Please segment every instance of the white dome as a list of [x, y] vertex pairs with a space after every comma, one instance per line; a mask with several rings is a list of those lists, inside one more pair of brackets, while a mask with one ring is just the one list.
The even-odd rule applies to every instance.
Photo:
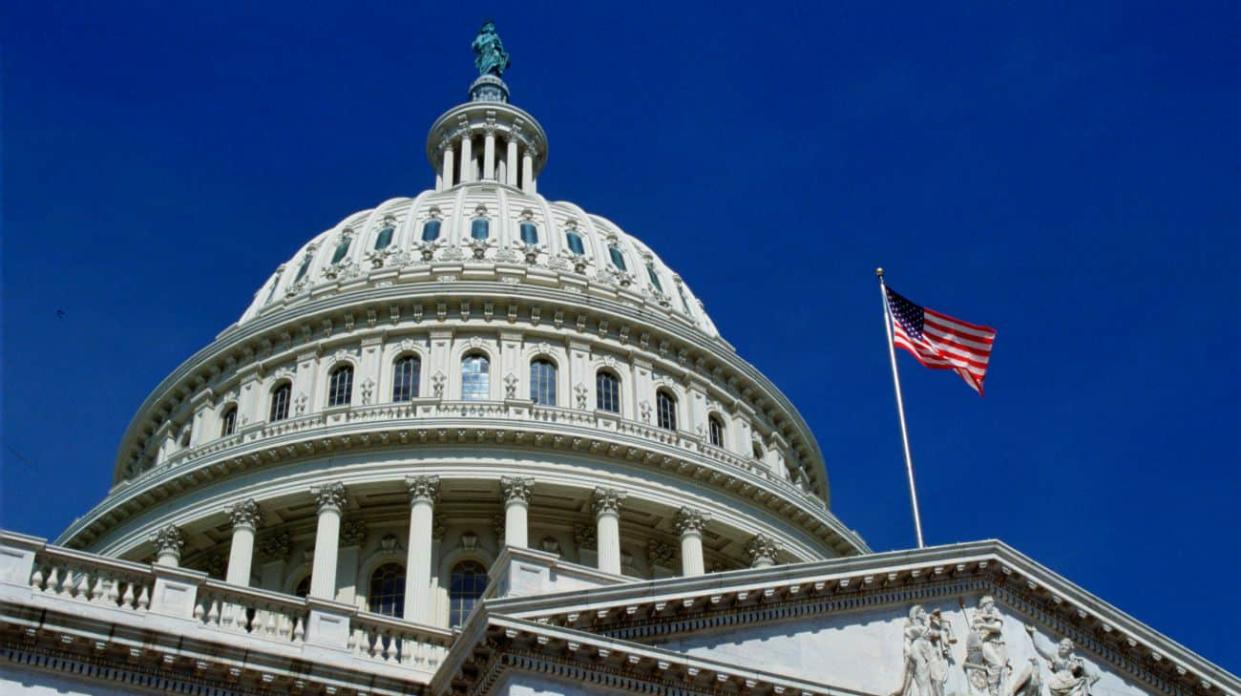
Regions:
[[[392, 198], [373, 209], [356, 212], [308, 242], [261, 287], [239, 323], [312, 296], [318, 298], [335, 288], [344, 291], [372, 282], [436, 282], [461, 278], [493, 279], [627, 294], [634, 293], [645, 303], [715, 338], [719, 334], [691, 289], [648, 246], [603, 217], [593, 215], [568, 202], [552, 202], [537, 193], [527, 193], [515, 187], [489, 181], [461, 184], [444, 191], [426, 191], [414, 198]], [[534, 237], [523, 238], [522, 226], [533, 225]], [[582, 248], [571, 249], [570, 236], [576, 234]], [[437, 235], [430, 232], [427, 222], [438, 221]], [[482, 233], [474, 224], [486, 220], [485, 240]]]

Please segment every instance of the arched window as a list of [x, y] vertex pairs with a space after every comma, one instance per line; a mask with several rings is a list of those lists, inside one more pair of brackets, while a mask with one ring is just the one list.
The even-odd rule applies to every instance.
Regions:
[[596, 405], [598, 410], [616, 413], [620, 412], [620, 383], [615, 374], [606, 370], [599, 370], [596, 377]]
[[485, 218], [475, 218], [471, 224], [471, 237], [476, 240], [485, 240], [489, 238], [489, 220]]
[[387, 563], [374, 571], [370, 579], [368, 597], [368, 607], [371, 612], [399, 618], [403, 617], [406, 578], [404, 568], [398, 563]]
[[535, 404], [549, 406], [556, 406], [556, 391], [557, 369], [554, 363], [544, 358], [540, 358], [530, 362], [530, 398]]
[[344, 235], [336, 247], [331, 260], [331, 264], [335, 265], [341, 262], [348, 252], [351, 242], [351, 237], [347, 235]]
[[584, 245], [581, 236], [573, 229], [566, 229], [565, 236], [567, 245], [573, 254], [580, 256], [584, 256]]
[[295, 596], [303, 598], [308, 597], [311, 583], [311, 575], [308, 574], [300, 580], [294, 591]]
[[523, 222], [520, 226], [520, 236], [523, 243], [527, 245], [537, 245], [539, 240], [538, 237], [538, 231], [536, 225], [530, 222]]
[[433, 218], [426, 221], [424, 224], [421, 237], [423, 242], [429, 242], [437, 240], [440, 234], [441, 221]]
[[462, 359], [462, 400], [487, 400], [490, 396], [489, 361], [486, 356], [479, 354], [471, 354]]
[[294, 281], [295, 283], [303, 279], [307, 273], [314, 257], [311, 252], [307, 252], [297, 273]]
[[291, 384], [288, 382], [283, 382], [272, 391], [271, 395], [269, 415], [269, 421], [273, 422], [283, 420], [288, 417], [290, 397], [291, 395]]
[[389, 222], [382, 228], [377, 236], [373, 249], [379, 251], [385, 249], [391, 244], [395, 229], [392, 223]]
[[449, 590], [450, 608], [450, 621], [452, 627], [458, 627], [466, 620], [488, 584], [488, 578], [486, 570], [482, 565], [474, 561], [463, 561], [452, 568]]
[[408, 355], [398, 359], [394, 364], [393, 401], [397, 402], [408, 401], [419, 396], [420, 386], [420, 358], [415, 355]]
[[662, 285], [652, 263], [647, 262], [646, 267], [648, 276], [652, 284], [658, 292], [662, 293], [663, 291]]
[[724, 425], [722, 420], [716, 415], [709, 416], [709, 434], [710, 444], [717, 447], [724, 447]]
[[225, 410], [221, 418], [221, 437], [232, 435], [236, 431], [237, 408], [235, 405], [230, 405]]
[[660, 428], [671, 430], [677, 430], [676, 398], [668, 391], [662, 389], [657, 392], [657, 421]]
[[614, 245], [609, 245], [609, 253], [612, 264], [620, 271], [627, 271], [627, 268], [623, 254], [618, 247]]
[[328, 402], [329, 407], [350, 404], [353, 381], [353, 365], [346, 364], [335, 369], [331, 372], [329, 385]]

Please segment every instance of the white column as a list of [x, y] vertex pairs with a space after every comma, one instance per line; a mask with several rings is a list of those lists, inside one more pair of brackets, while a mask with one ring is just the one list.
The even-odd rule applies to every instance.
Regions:
[[406, 583], [403, 612], [403, 619], [432, 624], [434, 610], [431, 591], [433, 530], [433, 508], [439, 487], [439, 476], [427, 476], [406, 477], [406, 482], [410, 495], [410, 527], [407, 548]]
[[182, 550], [184, 546], [184, 536], [179, 528], [173, 525], [167, 525], [153, 534], [150, 540], [156, 547], [157, 564], [176, 568], [179, 564]]
[[530, 148], [524, 148], [522, 157], [521, 186], [522, 190], [528, 193], [534, 193], [534, 188], [533, 170], [534, 164], [534, 156]]
[[507, 142], [506, 173], [506, 184], [513, 186], [517, 186], [518, 182], [518, 145], [515, 138], [510, 137]]
[[447, 142], [442, 151], [442, 169], [440, 177], [442, 180], [442, 189], [446, 189], [454, 186], [454, 148], [451, 142]]
[[483, 178], [486, 180], [495, 180], [495, 134], [494, 129], [488, 128], [485, 134], [484, 145]]
[[474, 165], [472, 157], [472, 145], [469, 132], [462, 136], [461, 143], [461, 162], [460, 166], [462, 183], [474, 181]]
[[529, 502], [534, 482], [533, 477], [501, 477], [501, 486], [505, 500], [505, 545], [516, 547], [528, 547], [528, 514]]
[[599, 570], [614, 574], [621, 574], [621, 553], [619, 527], [619, 514], [622, 503], [627, 494], [618, 490], [607, 488], [596, 488], [594, 492], [594, 506], [597, 528], [597, 566]]
[[705, 566], [703, 554], [702, 536], [705, 525], [710, 515], [688, 507], [682, 507], [679, 512], [675, 522], [680, 535], [682, 576], [697, 576], [705, 573]]
[[348, 604], [354, 604], [356, 599], [358, 570], [361, 548], [365, 540], [367, 529], [364, 520], [352, 519], [343, 523], [340, 538], [340, 550], [337, 565], [336, 601]]
[[765, 568], [775, 565], [779, 547], [777, 543], [765, 534], [757, 534], [747, 546], [746, 551], [750, 558], [752, 568]]
[[249, 586], [254, 553], [256, 529], [261, 522], [261, 513], [255, 499], [247, 499], [232, 506], [228, 512], [232, 525], [232, 534], [229, 557], [225, 581], [231, 584]]
[[340, 535], [341, 514], [346, 501], [346, 491], [342, 483], [338, 482], [324, 486], [312, 488], [312, 493], [316, 498], [318, 509], [318, 517], [311, 580], [310, 597], [331, 600], [335, 598], [337, 561]]

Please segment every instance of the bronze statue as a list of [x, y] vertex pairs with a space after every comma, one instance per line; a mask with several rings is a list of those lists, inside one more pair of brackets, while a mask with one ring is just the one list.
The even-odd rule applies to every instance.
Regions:
[[496, 31], [495, 22], [487, 21], [483, 25], [472, 44], [472, 49], [475, 55], [475, 63], [480, 75], [493, 75], [500, 78], [510, 64], [510, 57], [503, 47], [502, 42]]

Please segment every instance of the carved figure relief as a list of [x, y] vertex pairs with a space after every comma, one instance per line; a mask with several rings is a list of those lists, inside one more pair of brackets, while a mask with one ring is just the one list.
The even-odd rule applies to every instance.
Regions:
[[[1100, 675], [1090, 670], [1082, 659], [1074, 654], [1074, 643], [1066, 637], [1054, 645], [1035, 632], [1032, 626], [1026, 624], [1025, 629], [1030, 638], [1035, 650], [1045, 661], [1050, 671], [1050, 675], [1046, 681], [1049, 693], [1053, 696], [1089, 696], [1092, 685], [1099, 680]], [[1031, 657], [1029, 664], [1014, 681], [1012, 694], [1022, 696], [1040, 696], [1043, 682], [1039, 660]]]
[[971, 692], [976, 696], [1008, 696], [1003, 689], [1006, 675], [1011, 669], [1002, 631], [1003, 619], [995, 605], [994, 598], [985, 594], [979, 601], [979, 605], [972, 616], [962, 605], [970, 630], [966, 645], [966, 657], [963, 665]]
[[950, 623], [944, 620], [938, 609], [928, 614], [922, 605], [914, 605], [910, 610], [903, 631], [903, 647], [904, 667], [902, 685], [892, 696], [944, 696], [949, 666], [952, 660], [950, 645], [956, 642], [952, 635]]

